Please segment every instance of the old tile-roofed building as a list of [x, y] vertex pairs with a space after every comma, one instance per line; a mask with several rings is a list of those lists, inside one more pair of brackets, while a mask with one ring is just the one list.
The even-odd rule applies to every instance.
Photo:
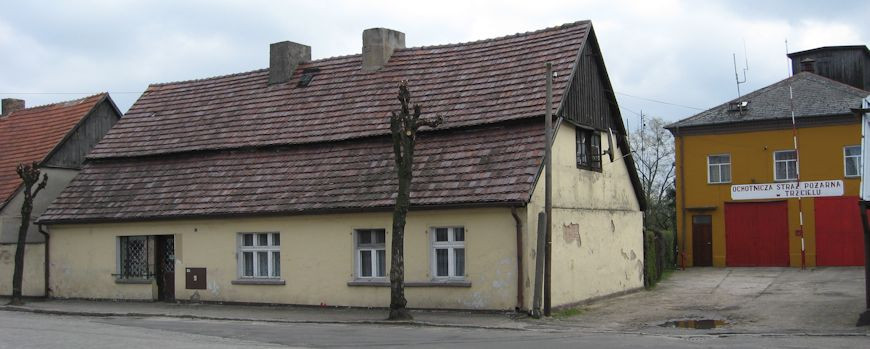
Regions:
[[[788, 78], [679, 121], [666, 126], [671, 130], [682, 128], [723, 126], [730, 124], [745, 124], [749, 122], [758, 122], [777, 123], [786, 122], [790, 124], [792, 107], [796, 118], [848, 116], [853, 114], [851, 108], [860, 108], [860, 99], [870, 94], [869, 92], [808, 72], [800, 72]], [[790, 87], [793, 92], [793, 98], [790, 98]], [[746, 103], [744, 107], [739, 104]]]
[[[389, 138], [359, 141], [364, 137], [385, 136], [389, 131], [388, 113], [396, 107], [396, 86], [401, 79], [409, 79], [415, 103], [422, 105], [425, 114], [445, 116], [447, 123], [436, 132], [422, 132], [412, 195], [413, 206], [439, 206], [493, 203], [504, 205], [528, 202], [542, 160], [541, 128], [523, 121], [542, 116], [544, 109], [544, 62], [554, 62], [554, 105], [558, 108], [572, 76], [577, 54], [586, 41], [591, 26], [587, 20], [535, 32], [467, 43], [396, 50], [385, 67], [375, 71], [361, 70], [362, 54], [302, 62], [287, 84], [268, 84], [269, 69], [192, 81], [151, 85], [90, 155], [93, 161], [42, 218], [42, 222], [127, 220], [233, 214], [261, 214], [332, 210], [384, 208], [391, 206], [395, 179]], [[184, 155], [175, 159], [166, 158], [169, 154], [210, 152], [232, 149], [240, 152], [232, 154]], [[319, 69], [306, 87], [298, 86], [302, 75], [314, 68]], [[361, 162], [355, 153], [367, 154], [371, 161]], [[244, 153], [272, 147], [267, 153], [248, 154]]]
[[549, 298], [554, 307], [642, 287], [642, 194], [619, 111], [591, 22], [581, 21], [542, 30], [474, 42], [405, 49], [403, 33], [381, 28], [364, 30], [362, 54], [311, 60], [311, 47], [286, 41], [271, 44], [268, 69], [197, 80], [151, 85], [90, 155], [88, 164], [38, 221], [49, 228], [53, 245], [76, 247], [53, 251], [52, 288], [57, 297], [144, 299], [173, 299], [365, 306], [385, 306], [392, 211], [397, 184], [389, 125], [389, 113], [398, 109], [398, 83], [408, 79], [413, 102], [421, 105], [424, 117], [440, 115], [447, 121], [440, 127], [419, 132], [416, 144], [410, 211], [405, 232], [405, 274], [409, 306], [430, 308], [529, 309], [536, 250], [538, 214], [543, 205], [547, 63], [552, 63], [554, 132], [553, 148], [553, 285]]

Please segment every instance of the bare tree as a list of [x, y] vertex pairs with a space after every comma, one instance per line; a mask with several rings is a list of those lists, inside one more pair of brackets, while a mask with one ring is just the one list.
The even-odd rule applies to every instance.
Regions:
[[21, 210], [21, 224], [19, 230], [15, 256], [12, 289], [12, 298], [9, 305], [23, 305], [22, 294], [23, 272], [24, 264], [25, 244], [33, 207], [33, 199], [47, 185], [47, 174], [43, 174], [41, 182], [39, 179], [41, 172], [38, 168], [38, 164], [35, 162], [29, 165], [23, 164], [19, 164], [16, 169], [18, 176], [22, 179], [24, 187], [23, 190], [24, 198]]
[[674, 191], [675, 170], [674, 145], [673, 136], [663, 127], [667, 124], [660, 117], [652, 117], [642, 124], [640, 129], [630, 135], [631, 149], [636, 151], [635, 158], [647, 203], [647, 209], [644, 213], [644, 220], [645, 228], [664, 230], [672, 229], [672, 221], [675, 217], [674, 204]]
[[390, 120], [394, 154], [398, 181], [398, 188], [393, 216], [393, 232], [392, 236], [390, 281], [391, 287], [390, 320], [410, 320], [412, 317], [406, 307], [407, 303], [404, 293], [404, 251], [403, 247], [406, 218], [410, 203], [410, 190], [413, 174], [413, 158], [416, 135], [419, 128], [425, 126], [436, 128], [443, 122], [443, 118], [439, 116], [433, 119], [420, 118], [421, 114], [421, 106], [414, 103], [412, 110], [409, 106], [411, 98], [407, 85], [407, 81], [402, 81], [399, 85], [398, 99], [401, 105], [399, 112], [393, 112]]

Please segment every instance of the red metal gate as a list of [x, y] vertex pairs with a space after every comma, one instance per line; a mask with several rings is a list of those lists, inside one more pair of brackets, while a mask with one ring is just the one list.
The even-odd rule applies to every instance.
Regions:
[[864, 266], [863, 238], [862, 226], [858, 204], [858, 197], [852, 196], [826, 197], [814, 199], [816, 250], [816, 264], [820, 266]]
[[736, 267], [773, 266], [789, 266], [788, 229], [788, 206], [786, 201], [770, 202], [732, 203], [725, 203], [726, 243], [726, 265]]

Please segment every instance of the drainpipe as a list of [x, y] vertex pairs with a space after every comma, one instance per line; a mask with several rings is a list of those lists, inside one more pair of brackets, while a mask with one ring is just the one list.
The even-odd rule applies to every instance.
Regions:
[[517, 211], [517, 206], [511, 206], [511, 213], [515, 221], [516, 239], [517, 267], [517, 300], [516, 311], [520, 312], [524, 305], [524, 288], [523, 282], [524, 276], [523, 269], [523, 242], [522, 221]]
[[50, 265], [49, 244], [50, 240], [50, 236], [47, 231], [44, 230], [42, 224], [38, 224], [38, 231], [45, 237], [44, 250], [44, 298], [50, 298], [50, 289], [49, 282], [50, 278], [49, 275]]

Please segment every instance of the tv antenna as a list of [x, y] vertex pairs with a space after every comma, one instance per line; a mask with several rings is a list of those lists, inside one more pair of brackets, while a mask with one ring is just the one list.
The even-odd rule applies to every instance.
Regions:
[[733, 62], [734, 66], [734, 71], [737, 90], [738, 98], [741, 97], [740, 85], [747, 81], [746, 74], [749, 69], [748, 66], [748, 60], [745, 39], [743, 43], [744, 49], [744, 67], [742, 68], [743, 76], [742, 81], [741, 79], [738, 70], [736, 62], [736, 54], [732, 53]]

